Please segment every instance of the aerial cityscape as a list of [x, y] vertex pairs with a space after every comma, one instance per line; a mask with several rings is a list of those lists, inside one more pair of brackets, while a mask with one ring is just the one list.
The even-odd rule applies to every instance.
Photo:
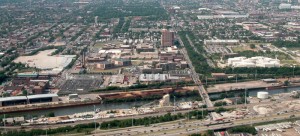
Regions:
[[0, 0], [0, 136], [162, 136], [300, 136], [300, 0]]

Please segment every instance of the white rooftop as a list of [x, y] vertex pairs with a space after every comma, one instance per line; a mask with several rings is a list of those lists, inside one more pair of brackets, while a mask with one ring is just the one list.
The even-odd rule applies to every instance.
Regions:
[[30, 99], [34, 99], [43, 98], [54, 97], [58, 97], [58, 95], [56, 94], [39, 94], [37, 95], [31, 95], [27, 96], [29, 100]]
[[27, 97], [25, 96], [14, 96], [12, 97], [8, 97], [0, 98], [0, 102], [9, 101], [23, 100], [27, 100]]

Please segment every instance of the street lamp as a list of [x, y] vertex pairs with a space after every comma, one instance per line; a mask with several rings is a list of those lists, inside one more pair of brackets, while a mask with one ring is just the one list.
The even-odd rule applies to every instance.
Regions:
[[293, 69], [293, 76], [294, 78], [294, 73], [295, 65], [294, 63], [293, 66], [291, 66]]
[[174, 114], [175, 116], [176, 105], [175, 98], [175, 94], [174, 96]]
[[96, 134], [96, 120], [95, 122], [96, 116], [96, 108], [94, 104], [94, 122], [95, 132]]
[[245, 88], [245, 108], [247, 108], [247, 104], [246, 106], [247, 102], [247, 88]]

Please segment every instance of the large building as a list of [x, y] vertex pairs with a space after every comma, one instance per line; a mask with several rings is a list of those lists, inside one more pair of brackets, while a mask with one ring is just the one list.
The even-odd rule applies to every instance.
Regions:
[[228, 66], [233, 67], [280, 67], [280, 60], [276, 59], [269, 58], [265, 57], [258, 56], [256, 57], [247, 58], [245, 57], [241, 57], [229, 58], [227, 64]]
[[281, 9], [291, 9], [292, 4], [291, 6], [291, 4], [281, 3], [278, 8]]
[[139, 77], [139, 81], [142, 82], [162, 82], [173, 81], [177, 81], [181, 78], [176, 76], [172, 76], [169, 74], [141, 74]]
[[161, 41], [161, 46], [164, 47], [169, 47], [173, 46], [174, 40], [174, 32], [169, 31], [165, 29], [162, 30]]
[[8, 97], [0, 98], [0, 107], [5, 106], [19, 105], [26, 104], [40, 103], [47, 102], [58, 102], [59, 100], [58, 95], [56, 94], [41, 94], [37, 95], [21, 96]]

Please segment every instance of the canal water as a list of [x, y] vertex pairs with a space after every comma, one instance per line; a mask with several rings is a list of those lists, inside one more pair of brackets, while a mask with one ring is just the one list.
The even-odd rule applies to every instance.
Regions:
[[[60, 116], [69, 115], [77, 113], [89, 112], [94, 111], [94, 105], [83, 105], [85, 106], [67, 107], [63, 108], [51, 109], [43, 110], [31, 111], [16, 113], [12, 113], [9, 115], [16, 116], [27, 116], [25, 117], [39, 116], [46, 115], [52, 112], [56, 115], [54, 116]], [[141, 106], [150, 103], [154, 101], [138, 101], [134, 102], [131, 102], [117, 103], [99, 104], [95, 104], [95, 108], [97, 109], [104, 110], [123, 109], [129, 109], [135, 106]], [[176, 99], [176, 103], [178, 102], [182, 102], [189, 101], [192, 99], [188, 97], [184, 97], [182, 98], [178, 98]], [[172, 97], [170, 101], [173, 102], [173, 101]]]
[[[36, 116], [47, 115], [47, 114], [52, 112], [57, 116], [71, 115], [72, 114], [85, 112], [89, 112], [94, 110], [94, 105], [83, 105], [85, 106], [69, 107], [53, 109], [41, 110], [36, 111], [32, 111], [17, 113], [10, 114], [10, 115], [15, 116]], [[96, 109], [106, 110], [121, 109], [127, 109], [131, 108], [135, 106], [141, 106], [153, 102], [151, 101], [139, 101], [135, 102], [130, 102], [118, 103], [98, 104], [95, 105]], [[287, 88], [270, 90], [260, 89], [254, 90], [250, 90], [246, 91], [248, 92], [250, 96], [256, 96], [258, 91], [264, 91], [269, 92], [270, 95], [281, 93], [286, 93], [291, 92], [295, 90], [300, 90], [300, 87], [296, 87], [292, 88]], [[178, 98], [177, 97], [176, 102], [183, 102], [192, 100], [188, 97], [184, 97], [182, 98]], [[210, 97], [217, 97], [220, 95], [216, 94], [211, 94]], [[245, 91], [236, 91], [236, 93], [242, 93]], [[171, 97], [171, 102], [173, 102], [173, 100]]]

